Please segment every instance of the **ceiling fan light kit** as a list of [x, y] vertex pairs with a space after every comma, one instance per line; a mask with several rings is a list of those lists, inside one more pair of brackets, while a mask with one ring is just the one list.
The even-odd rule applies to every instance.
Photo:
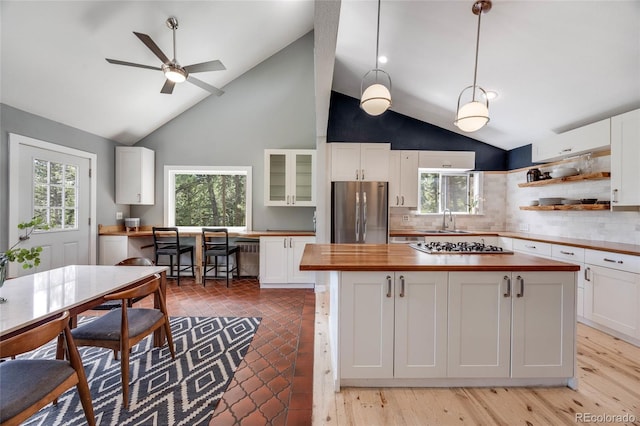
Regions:
[[[378, 0], [377, 22], [376, 45], [376, 57], [375, 68], [369, 71], [363, 76], [361, 84], [361, 98], [360, 107], [368, 114], [374, 116], [380, 115], [390, 108], [392, 103], [391, 98], [391, 79], [388, 73], [378, 67], [379, 61], [379, 45], [380, 11], [380, 6], [381, 0]], [[374, 76], [374, 82], [365, 89], [365, 82], [370, 76]]]
[[173, 36], [173, 59], [169, 60], [168, 58], [152, 39], [146, 34], [135, 32], [134, 33], [154, 54], [162, 63], [161, 67], [157, 67], [112, 59], [106, 58], [106, 61], [112, 64], [143, 68], [162, 71], [166, 79], [165, 83], [161, 89], [161, 93], [166, 94], [172, 94], [175, 84], [187, 81], [215, 95], [222, 95], [224, 91], [192, 76], [190, 73], [225, 70], [225, 67], [220, 60], [215, 60], [191, 65], [183, 67], [177, 62], [176, 45], [176, 31], [178, 27], [178, 22], [176, 17], [169, 17], [166, 21], [167, 27], [172, 30]]
[[[480, 31], [481, 17], [483, 13], [488, 13], [492, 6], [491, 0], [477, 0], [472, 7], [472, 12], [478, 16], [478, 20], [473, 85], [466, 87], [460, 94], [458, 98], [456, 117], [454, 124], [463, 131], [468, 132], [474, 132], [485, 126], [489, 121], [489, 104], [486, 91], [476, 84], [477, 78], [477, 69]], [[461, 101], [464, 94], [471, 92], [471, 100], [461, 106]]]

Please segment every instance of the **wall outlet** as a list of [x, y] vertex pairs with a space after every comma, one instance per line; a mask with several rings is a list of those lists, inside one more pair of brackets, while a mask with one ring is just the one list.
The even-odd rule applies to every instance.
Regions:
[[519, 230], [522, 231], [528, 232], [529, 230], [529, 224], [527, 223], [521, 223], [519, 226]]
[[403, 215], [402, 217], [402, 221], [404, 222], [408, 222], [409, 220], [409, 215]]
[[122, 220], [123, 218], [123, 212], [116, 212], [116, 220]]

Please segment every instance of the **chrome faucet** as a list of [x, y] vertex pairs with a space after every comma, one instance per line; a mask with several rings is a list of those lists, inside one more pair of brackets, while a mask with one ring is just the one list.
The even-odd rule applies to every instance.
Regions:
[[448, 228], [449, 228], [449, 226], [446, 221], [446, 214], [448, 211], [449, 215], [449, 223], [453, 224], [452, 225], [452, 228], [455, 228], [455, 223], [454, 218], [450, 209], [446, 208], [443, 211], [443, 216], [442, 229], [444, 230]]

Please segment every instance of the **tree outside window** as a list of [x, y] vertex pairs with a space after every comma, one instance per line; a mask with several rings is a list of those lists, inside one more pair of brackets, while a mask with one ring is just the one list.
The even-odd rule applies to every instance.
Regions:
[[479, 181], [479, 174], [470, 172], [456, 173], [447, 173], [426, 169], [420, 169], [419, 174], [419, 213], [442, 213], [445, 209], [449, 209], [453, 213], [467, 213], [474, 214], [478, 213], [475, 200], [479, 199], [480, 188]]
[[251, 174], [250, 168], [244, 167], [235, 168], [231, 167], [187, 167], [167, 166], [168, 188], [168, 207], [167, 222], [169, 226], [192, 227], [201, 227], [205, 226], [222, 227], [238, 230], [247, 229], [247, 225], [250, 221], [250, 202], [251, 198], [250, 183]]

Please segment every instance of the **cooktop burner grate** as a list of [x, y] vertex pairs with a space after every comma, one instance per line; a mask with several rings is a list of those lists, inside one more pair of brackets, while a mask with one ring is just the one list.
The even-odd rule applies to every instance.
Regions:
[[408, 244], [412, 248], [430, 254], [513, 254], [513, 251], [505, 250], [501, 247], [497, 246], [484, 244], [483, 242], [419, 242], [417, 243]]

